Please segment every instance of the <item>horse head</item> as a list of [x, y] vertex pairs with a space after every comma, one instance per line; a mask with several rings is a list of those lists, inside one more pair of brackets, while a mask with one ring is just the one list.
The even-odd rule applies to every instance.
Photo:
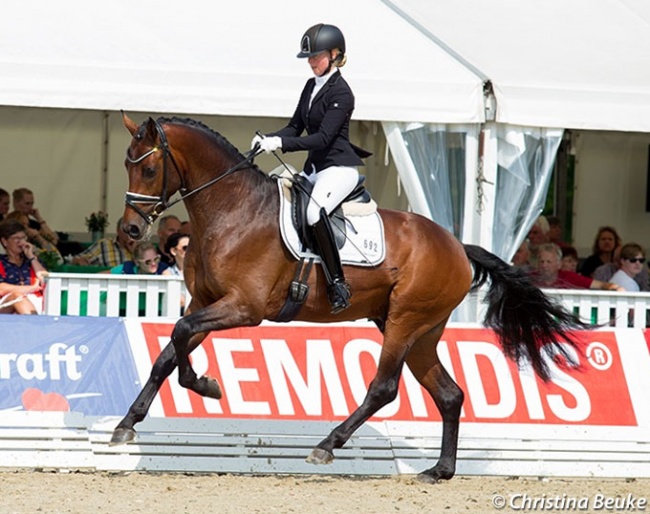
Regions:
[[134, 239], [142, 239], [155, 221], [170, 205], [170, 198], [178, 191], [184, 189], [183, 181], [180, 170], [170, 148], [163, 126], [151, 117], [139, 126], [123, 112], [123, 123], [132, 135], [132, 139], [126, 153], [125, 162], [129, 180], [122, 229]]

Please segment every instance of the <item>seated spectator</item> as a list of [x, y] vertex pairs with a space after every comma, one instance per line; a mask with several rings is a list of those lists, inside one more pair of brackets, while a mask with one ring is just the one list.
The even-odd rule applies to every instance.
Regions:
[[33, 244], [29, 243], [24, 226], [15, 220], [5, 220], [0, 223], [0, 242], [6, 251], [6, 255], [0, 255], [0, 309], [0, 313], [36, 314], [41, 313], [43, 308], [42, 291], [47, 273], [44, 267], [35, 256]]
[[175, 233], [170, 235], [166, 242], [165, 253], [172, 256], [173, 260], [173, 264], [169, 267], [171, 275], [183, 277], [183, 272], [184, 262], [188, 246], [190, 240], [189, 236], [179, 233]]
[[566, 289], [593, 289], [622, 291], [624, 289], [615, 284], [608, 282], [602, 282], [591, 278], [585, 277], [577, 273], [561, 270], [562, 251], [557, 245], [550, 243], [542, 244], [538, 249], [538, 266], [535, 272], [531, 275], [534, 283], [539, 287], [545, 288]]
[[[613, 262], [601, 265], [594, 271], [593, 278], [602, 281], [610, 281], [614, 275], [620, 268], [620, 259], [622, 247], [618, 247], [614, 253], [614, 258]], [[641, 270], [637, 275], [633, 277], [634, 281], [639, 285], [639, 291], [650, 291], [650, 272], [647, 265], [643, 265]]]
[[181, 227], [181, 223], [178, 217], [174, 215], [168, 215], [160, 218], [158, 225], [157, 234], [159, 239], [158, 244], [158, 251], [164, 263], [168, 265], [172, 265], [173, 261], [172, 256], [165, 253], [165, 250], [167, 239], [171, 234], [180, 232]]
[[533, 270], [533, 267], [530, 263], [530, 258], [531, 252], [530, 252], [528, 240], [524, 240], [519, 247], [516, 252], [512, 259], [512, 265], [519, 268], [523, 269], [527, 273]]
[[10, 196], [8, 192], [0, 187], [0, 221], [4, 220], [9, 211], [10, 205]]
[[98, 240], [85, 250], [77, 255], [72, 260], [73, 264], [109, 267], [114, 267], [133, 259], [132, 251], [136, 243], [122, 228], [122, 218], [120, 218], [117, 223], [115, 238], [103, 238]]
[[189, 221], [183, 221], [181, 224], [180, 233], [185, 234], [183, 235], [191, 236], [192, 234], [192, 229], [191, 222]]
[[167, 264], [161, 262], [161, 258], [154, 244], [148, 241], [144, 241], [136, 244], [133, 250], [133, 257], [132, 259], [110, 269], [110, 274], [135, 274], [170, 275], [169, 268]]
[[572, 246], [566, 245], [560, 247], [562, 254], [562, 262], [561, 269], [565, 271], [576, 273], [579, 261], [577, 250]]
[[593, 274], [598, 267], [604, 264], [614, 262], [614, 253], [617, 247], [621, 246], [621, 238], [613, 227], [609, 226], [599, 227], [592, 249], [592, 254], [584, 260], [579, 269], [579, 273], [587, 277], [593, 277]]
[[620, 253], [620, 268], [615, 272], [610, 281], [622, 287], [627, 291], [640, 291], [639, 284], [633, 279], [639, 275], [645, 266], [645, 252], [640, 245], [633, 243], [628, 243], [623, 246]]
[[537, 259], [538, 247], [541, 245], [549, 242], [549, 225], [545, 216], [540, 215], [535, 221], [528, 233], [527, 238], [531, 254], [529, 260], [531, 265], [535, 267], [537, 263]]
[[[20, 211], [13, 211], [7, 215], [6, 219], [18, 221], [22, 225], [25, 227], [25, 232], [28, 238], [28, 240], [34, 247], [35, 253], [41, 262], [41, 263], [50, 262], [57, 265], [62, 263], [63, 259], [57, 247], [52, 242], [48, 240], [37, 230], [29, 227], [29, 219], [27, 215]], [[47, 252], [51, 253], [53, 255], [51, 259], [47, 259], [42, 254]]]
[[29, 227], [38, 231], [49, 241], [56, 245], [59, 241], [58, 235], [51, 229], [40, 213], [38, 209], [34, 208], [34, 196], [32, 191], [26, 188], [20, 188], [13, 191], [13, 204], [14, 210], [22, 212], [28, 216], [29, 220]]

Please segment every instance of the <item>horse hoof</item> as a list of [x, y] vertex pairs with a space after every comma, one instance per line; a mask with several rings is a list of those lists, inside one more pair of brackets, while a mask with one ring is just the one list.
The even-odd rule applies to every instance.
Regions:
[[217, 380], [207, 376], [203, 376], [198, 380], [199, 384], [198, 392], [203, 396], [216, 399], [218, 400], [222, 398], [222, 391], [219, 384]]
[[116, 428], [113, 433], [110, 441], [108, 446], [115, 446], [129, 443], [134, 441], [136, 436], [135, 430], [128, 428]]
[[327, 464], [331, 463], [334, 459], [334, 455], [330, 452], [326, 450], [319, 448], [314, 448], [311, 453], [306, 460], [309, 463], [318, 465], [319, 464]]
[[451, 479], [455, 474], [452, 472], [441, 472], [437, 470], [434, 469], [419, 473], [416, 478], [419, 482], [429, 484], [436, 484], [442, 481]]

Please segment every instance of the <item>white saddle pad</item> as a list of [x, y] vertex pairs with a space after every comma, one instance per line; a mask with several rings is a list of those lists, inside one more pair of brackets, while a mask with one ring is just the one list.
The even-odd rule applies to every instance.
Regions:
[[[369, 266], [375, 266], [383, 262], [385, 255], [385, 242], [383, 224], [375, 206], [371, 212], [360, 215], [347, 215], [344, 203], [343, 208], [346, 222], [346, 240], [344, 245], [340, 250], [341, 262], [346, 265]], [[278, 180], [278, 184], [280, 199], [280, 217], [279, 221], [283, 242], [296, 259], [303, 257], [312, 257], [316, 262], [320, 262], [320, 257], [302, 246], [300, 239], [292, 221], [292, 206], [288, 196], [285, 192], [282, 180]], [[337, 229], [333, 224], [332, 228], [336, 231]]]

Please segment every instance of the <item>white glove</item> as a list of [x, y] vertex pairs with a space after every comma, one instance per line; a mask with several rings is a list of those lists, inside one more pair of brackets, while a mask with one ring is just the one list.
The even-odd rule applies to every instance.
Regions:
[[263, 139], [263, 136], [257, 135], [255, 135], [251, 142], [251, 150], [255, 149], [256, 145], [259, 145]]
[[267, 137], [263, 138], [260, 142], [260, 149], [267, 153], [270, 153], [282, 148], [282, 141], [281, 137], [277, 136], [273, 136], [271, 137]]

